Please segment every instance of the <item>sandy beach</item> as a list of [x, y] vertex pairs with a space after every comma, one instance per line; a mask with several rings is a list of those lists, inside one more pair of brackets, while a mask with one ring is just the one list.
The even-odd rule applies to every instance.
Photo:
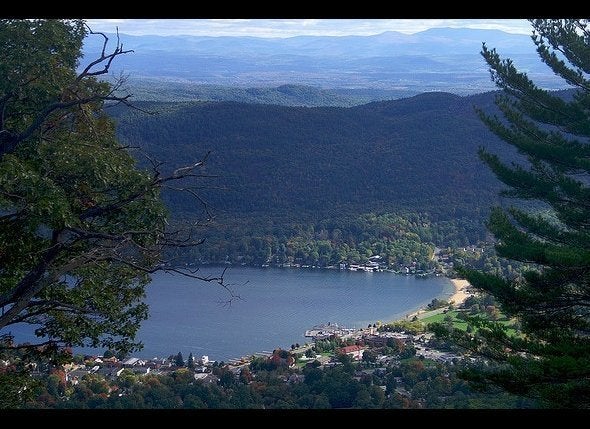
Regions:
[[469, 295], [466, 291], [466, 289], [469, 285], [468, 281], [464, 279], [450, 279], [455, 289], [455, 293], [449, 298], [449, 302], [453, 302], [455, 306], [462, 304], [466, 300]]
[[[464, 279], [449, 279], [453, 285], [455, 289], [454, 294], [447, 300], [457, 306], [463, 303], [470, 295], [470, 294], [466, 292], [466, 288], [470, 285], [468, 281]], [[406, 315], [405, 319], [410, 320], [415, 317], [419, 319], [441, 312], [444, 309], [428, 310], [423, 308], [415, 312]]]

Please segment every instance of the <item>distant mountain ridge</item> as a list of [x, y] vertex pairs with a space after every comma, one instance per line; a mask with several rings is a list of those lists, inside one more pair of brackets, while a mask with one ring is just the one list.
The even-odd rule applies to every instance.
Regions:
[[[202, 84], [248, 87], [274, 87], [287, 84], [307, 85], [322, 88], [368, 88], [405, 91], [416, 93], [436, 90], [462, 94], [477, 93], [494, 89], [484, 62], [479, 54], [482, 42], [497, 49], [502, 55], [509, 56], [536, 81], [548, 87], [557, 89], [556, 80], [539, 61], [533, 44], [529, 36], [492, 30], [439, 28], [413, 34], [387, 32], [372, 36], [356, 36], [334, 37], [302, 36], [287, 38], [173, 36], [133, 36], [121, 34], [120, 38], [126, 49], [134, 49], [134, 53], [120, 57], [113, 66], [113, 72], [124, 71], [136, 79], [147, 78]], [[88, 37], [84, 49], [87, 59], [96, 56], [102, 45], [102, 37]]]
[[364, 89], [326, 89], [305, 85], [286, 84], [274, 87], [257, 87], [251, 88], [172, 81], [155, 78], [146, 78], [140, 79], [130, 78], [127, 83], [134, 100], [147, 101], [181, 102], [194, 101], [230, 101], [253, 104], [271, 104], [289, 106], [317, 107], [322, 106], [350, 107], [375, 101], [397, 99], [417, 95], [415, 91], [410, 90]]
[[[433, 55], [442, 54], [441, 47], [453, 47], [453, 54], [472, 54], [474, 49], [481, 48], [481, 43], [486, 42], [509, 54], [531, 54], [531, 38], [526, 35], [509, 33], [498, 30], [468, 29], [462, 28], [433, 28], [418, 33], [408, 34], [392, 31], [366, 36], [298, 36], [283, 38], [268, 38], [245, 36], [192, 36], [188, 35], [174, 36], [146, 35], [139, 36], [119, 34], [126, 49], [145, 50], [164, 52], [183, 51], [195, 54], [206, 54], [218, 56], [237, 55], [258, 55], [262, 56], [282, 54], [301, 55], [310, 55], [323, 57], [336, 56], [346, 56], [350, 58], [363, 58], [377, 56], [421, 55], [426, 54]], [[86, 39], [85, 50], [91, 52], [98, 52], [102, 45], [102, 38], [90, 37]], [[105, 33], [114, 40], [116, 35], [112, 33]]]

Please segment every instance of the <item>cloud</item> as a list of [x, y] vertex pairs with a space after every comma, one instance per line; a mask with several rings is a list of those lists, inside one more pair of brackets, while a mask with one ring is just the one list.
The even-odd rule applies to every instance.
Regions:
[[301, 24], [304, 27], [314, 26], [318, 24], [319, 20], [317, 19], [304, 19]]
[[344, 36], [349, 35], [371, 35], [391, 31], [406, 33], [414, 33], [437, 27], [448, 27], [494, 29], [515, 33], [531, 34], [531, 26], [526, 20], [516, 19], [353, 19], [160, 19], [89, 19], [88, 23], [94, 31], [113, 32], [118, 26], [120, 33], [134, 35], [184, 35], [207, 36], [244, 36], [267, 37], [290, 37], [304, 35]]

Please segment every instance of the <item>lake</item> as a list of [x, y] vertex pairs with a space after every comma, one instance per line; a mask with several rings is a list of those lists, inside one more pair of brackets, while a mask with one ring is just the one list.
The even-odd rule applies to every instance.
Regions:
[[[144, 343], [144, 349], [132, 355], [145, 358], [164, 357], [181, 352], [185, 358], [191, 353], [197, 358], [207, 354], [211, 360], [226, 360], [278, 348], [289, 348], [291, 344], [308, 342], [303, 333], [315, 325], [331, 322], [350, 327], [360, 328], [379, 321], [385, 322], [401, 318], [427, 304], [434, 298], [448, 299], [455, 290], [447, 278], [435, 277], [422, 279], [385, 272], [371, 273], [318, 269], [230, 267], [225, 274], [225, 281], [240, 298], [227, 305], [231, 295], [217, 283], [205, 283], [177, 274], [156, 273], [146, 291], [146, 301], [150, 307], [150, 317], [142, 325], [137, 337]], [[28, 326], [16, 325], [8, 329], [15, 335], [17, 342], [37, 341]], [[199, 275], [220, 275], [223, 268], [206, 267]], [[101, 354], [104, 349], [74, 348], [75, 353]]]
[[[137, 337], [144, 343], [144, 349], [133, 356], [149, 358], [162, 357], [181, 351], [185, 359], [191, 351], [196, 358], [206, 354], [212, 360], [226, 360], [280, 347], [289, 348], [291, 344], [309, 341], [303, 336], [306, 329], [321, 323], [334, 322], [347, 327], [365, 327], [370, 323], [398, 319], [426, 305], [434, 298], [449, 298], [455, 290], [448, 279], [439, 277], [421, 279], [384, 272], [374, 273], [313, 269], [289, 269], [232, 267], [226, 272], [225, 280], [240, 297], [229, 305], [225, 303], [231, 296], [217, 283], [204, 283], [179, 275], [160, 273], [153, 276], [153, 281], [147, 288], [147, 302], [150, 306], [150, 318], [144, 322]], [[222, 268], [208, 268], [199, 274], [220, 275]]]

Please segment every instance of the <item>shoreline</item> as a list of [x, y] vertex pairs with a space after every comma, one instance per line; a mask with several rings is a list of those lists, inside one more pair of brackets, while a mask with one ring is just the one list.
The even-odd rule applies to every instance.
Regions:
[[[471, 294], [465, 290], [471, 285], [466, 279], [462, 279], [452, 278], [447, 277], [453, 286], [454, 290], [453, 294], [446, 300], [456, 306], [461, 305]], [[445, 309], [443, 308], [433, 310], [429, 310], [425, 307], [406, 315], [404, 318], [398, 320], [410, 320], [415, 317], [421, 319], [443, 311]], [[391, 322], [395, 322], [397, 320], [394, 320]]]
[[[472, 285], [465, 279], [453, 278], [443, 275], [442, 277], [448, 279], [454, 288], [451, 296], [446, 299], [449, 303], [451, 303], [456, 307], [462, 304], [469, 296], [473, 295], [473, 293], [468, 293], [467, 288]], [[433, 310], [428, 310], [426, 306], [424, 306], [404, 316], [395, 318], [387, 321], [386, 323], [392, 323], [398, 321], [410, 320], [416, 317], [419, 319], [425, 318], [443, 311], [446, 307]], [[272, 268], [283, 269], [312, 269], [335, 270], [340, 270], [333, 267], [322, 267], [300, 266], [291, 265], [287, 266], [272, 266]], [[395, 275], [409, 275], [393, 271], [387, 270], [383, 270], [380, 272], [388, 272]], [[256, 267], [258, 266], [247, 266], [253, 268], [260, 268], [265, 269], [271, 266]], [[417, 274], [410, 274], [417, 278]], [[438, 298], [440, 299], [444, 299], [444, 295]], [[223, 266], [223, 264], [218, 265]]]
[[453, 285], [455, 289], [454, 294], [447, 300], [457, 306], [463, 303], [470, 295], [466, 290], [471, 284], [465, 279], [460, 279], [452, 278], [454, 279], [449, 279]]
[[[445, 276], [440, 277], [447, 279], [453, 287], [452, 291], [446, 291], [434, 297], [443, 300], [452, 301], [456, 307], [464, 302], [472, 294], [466, 292], [466, 288], [470, 286], [469, 282], [464, 279], [456, 279]], [[414, 307], [414, 310], [409, 313], [394, 315], [384, 318], [383, 321], [374, 321], [370, 324], [381, 323], [386, 324], [401, 321], [410, 321], [415, 317], [421, 319], [444, 311], [447, 307], [431, 310], [427, 310], [427, 303], [420, 307]], [[239, 357], [233, 357], [226, 359], [220, 359], [218, 356], [211, 360], [219, 361], [240, 360], [257, 353], [247, 353]], [[149, 356], [142, 353], [137, 354], [132, 354], [133, 357], [148, 358]], [[305, 337], [298, 340], [304, 345], [311, 341]], [[276, 344], [281, 344], [283, 341], [279, 339]], [[403, 275], [396, 273], [389, 273], [396, 275]], [[286, 344], [284, 349], [289, 350]], [[207, 355], [207, 350], [202, 352]], [[209, 353], [208, 356], [215, 357]], [[275, 268], [284, 269], [287, 267]], [[277, 348], [283, 348], [281, 345]], [[251, 268], [259, 268], [257, 267], [248, 267]]]

